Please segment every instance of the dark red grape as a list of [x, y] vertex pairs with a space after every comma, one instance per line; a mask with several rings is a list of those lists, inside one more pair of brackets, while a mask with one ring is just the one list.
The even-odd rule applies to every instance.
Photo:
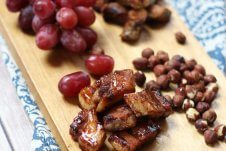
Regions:
[[76, 14], [73, 9], [64, 7], [62, 8], [57, 12], [56, 19], [57, 21], [61, 26], [62, 27], [65, 29], [72, 29], [77, 25], [78, 21], [77, 15]]
[[97, 36], [96, 32], [91, 29], [92, 28], [84, 27], [77, 27], [76, 29], [81, 36], [83, 37], [87, 44], [87, 48], [92, 48], [92, 47], [97, 41]]
[[56, 25], [48, 24], [49, 25], [44, 25], [39, 31], [36, 36], [36, 42], [37, 46], [41, 49], [46, 50], [50, 49], [56, 46], [59, 41], [59, 30], [57, 26]]
[[78, 6], [84, 6], [89, 7], [94, 6], [94, 5], [96, 2], [96, 0], [75, 0], [75, 5]]
[[36, 0], [33, 6], [34, 12], [40, 19], [46, 19], [52, 16], [53, 15], [54, 15], [56, 7], [55, 3], [53, 1], [49, 0]]
[[54, 23], [55, 19], [54, 21], [54, 17], [51, 17], [47, 19], [41, 19], [36, 15], [35, 15], [32, 21], [32, 25], [33, 31], [37, 33], [41, 27], [47, 24], [51, 24]]
[[6, 5], [9, 11], [13, 12], [17, 12], [21, 10], [23, 8], [29, 4], [29, 1], [27, 0], [7, 0], [6, 3]]
[[101, 76], [111, 73], [114, 67], [114, 61], [112, 57], [105, 55], [92, 55], [86, 59], [85, 63], [86, 67], [89, 72], [90, 73], [96, 76]]
[[19, 16], [18, 20], [20, 28], [24, 31], [31, 31], [32, 29], [32, 22], [34, 15], [32, 6], [28, 5], [28, 6], [22, 9]]
[[75, 1], [77, 0], [55, 0], [55, 2], [57, 5], [58, 6], [61, 8], [63, 7], [72, 8], [75, 6]]
[[94, 23], [95, 19], [95, 15], [93, 10], [94, 9], [81, 6], [77, 6], [79, 7], [75, 7], [74, 9], [78, 17], [78, 24], [81, 26], [89, 26]]
[[80, 91], [82, 89], [87, 86], [89, 86], [91, 81], [90, 82], [90, 78], [88, 74], [80, 71], [81, 72], [77, 72], [64, 76], [59, 82], [58, 87], [60, 92], [66, 97], [75, 97]]
[[61, 41], [62, 45], [70, 51], [77, 53], [81, 53], [85, 51], [87, 47], [87, 45], [83, 37], [75, 30], [64, 30], [61, 37]]

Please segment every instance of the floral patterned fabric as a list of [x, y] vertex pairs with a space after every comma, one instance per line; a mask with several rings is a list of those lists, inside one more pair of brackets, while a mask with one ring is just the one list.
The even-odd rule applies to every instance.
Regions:
[[[178, 12], [187, 25], [195, 36], [205, 48], [205, 49], [210, 56], [222, 72], [226, 75], [226, 0], [167, 0]], [[42, 115], [35, 101], [27, 87], [25, 80], [22, 77], [20, 70], [11, 56], [5, 43], [3, 39], [0, 36], [0, 55], [7, 67], [11, 76], [12, 81], [17, 91], [18, 96], [22, 103], [26, 112], [34, 126], [34, 131], [32, 144], [33, 150], [38, 151], [56, 151], [60, 150], [60, 149], [52, 135], [50, 130], [47, 125], [45, 120]]]

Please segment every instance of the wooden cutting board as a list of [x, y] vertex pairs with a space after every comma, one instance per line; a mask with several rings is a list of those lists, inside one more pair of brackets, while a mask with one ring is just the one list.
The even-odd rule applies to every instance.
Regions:
[[[73, 151], [80, 150], [77, 143], [73, 142], [69, 134], [69, 125], [80, 110], [77, 104], [77, 98], [67, 100], [62, 97], [57, 88], [58, 82], [62, 76], [80, 70], [85, 70], [83, 61], [86, 56], [78, 56], [71, 54], [60, 48], [58, 50], [48, 51], [39, 50], [36, 46], [33, 36], [24, 34], [17, 26], [17, 18], [18, 14], [9, 13], [6, 8], [4, 1], [0, 1], [0, 26], [1, 32], [7, 41], [11, 51], [25, 78], [33, 95], [34, 95], [41, 110], [47, 120], [47, 122], [60, 146], [63, 151], [68, 150]], [[216, 75], [220, 87], [219, 96], [213, 104], [213, 107], [216, 111], [218, 115], [218, 122], [226, 124], [226, 79], [214, 64], [197, 41], [184, 24], [176, 12], [171, 7], [172, 13], [173, 11], [171, 22], [161, 29], [152, 29], [147, 27], [148, 32], [144, 33], [141, 39], [137, 44], [131, 45], [122, 42], [119, 36], [123, 28], [114, 25], [106, 24], [103, 20], [101, 16], [97, 15], [97, 20], [93, 27], [97, 32], [99, 37], [98, 43], [106, 50], [106, 54], [114, 57], [116, 65], [115, 64], [115, 69], [133, 68], [131, 62], [134, 58], [139, 57], [142, 49], [147, 47], [151, 47], [155, 50], [166, 50], [170, 55], [179, 54], [185, 55], [187, 59], [194, 58], [198, 60], [198, 62], [206, 67], [208, 73]], [[221, 151], [226, 150], [226, 143], [221, 142], [213, 147], [208, 146], [205, 144], [203, 136], [196, 131], [195, 127], [188, 122], [184, 113], [175, 113], [167, 118], [166, 122], [162, 125], [163, 129], [157, 140], [144, 147], [144, 150], [163, 151], [188, 151], [192, 150], [197, 151], [205, 151], [216, 150]], [[174, 37], [174, 32], [181, 31], [186, 35], [188, 40], [186, 45], [182, 46], [177, 43]], [[146, 73], [148, 79], [152, 79], [155, 77], [150, 73]]]

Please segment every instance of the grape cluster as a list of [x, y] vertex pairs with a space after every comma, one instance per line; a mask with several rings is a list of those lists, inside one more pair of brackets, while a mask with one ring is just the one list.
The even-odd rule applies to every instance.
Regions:
[[44, 50], [48, 50], [54, 48], [59, 42], [68, 50], [72, 52], [79, 53], [91, 48], [95, 44], [97, 40], [97, 33], [88, 27], [93, 24], [95, 20], [95, 15], [92, 6], [95, 4], [96, 0], [7, 0], [6, 3], [8, 9], [12, 12], [16, 12], [20, 11], [19, 20], [18, 20], [20, 28], [25, 32], [32, 31], [36, 34], [36, 43], [39, 48]]

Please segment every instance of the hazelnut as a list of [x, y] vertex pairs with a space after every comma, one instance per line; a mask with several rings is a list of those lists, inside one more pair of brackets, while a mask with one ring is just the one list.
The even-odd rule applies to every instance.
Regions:
[[185, 44], [186, 40], [186, 36], [181, 32], [177, 32], [176, 34], [175, 32], [175, 37], [178, 43], [183, 44]]
[[162, 75], [158, 77], [156, 81], [157, 84], [163, 89], [164, 89], [164, 90], [169, 88], [170, 79], [169, 78], [167, 75]]
[[159, 22], [164, 23], [168, 22], [170, 20], [171, 12], [170, 10], [162, 6], [155, 4], [154, 5], [150, 5], [152, 6], [148, 8], [148, 13], [149, 19], [155, 21]]
[[185, 60], [183, 56], [179, 55], [174, 55], [172, 58], [172, 60], [175, 60], [180, 62], [181, 63], [185, 63]]
[[161, 63], [164, 63], [170, 60], [169, 59], [168, 53], [167, 53], [164, 51], [158, 51], [156, 55], [159, 59]]
[[183, 73], [188, 70], [189, 70], [188, 66], [184, 63], [183, 62], [180, 66], [179, 72], [180, 71], [182, 73]]
[[133, 64], [136, 69], [139, 70], [146, 70], [148, 66], [148, 59], [146, 58], [136, 58], [138, 59], [133, 60]]
[[169, 84], [169, 88], [173, 90], [176, 90], [178, 88], [178, 84], [177, 83], [173, 83], [171, 81]]
[[201, 92], [197, 92], [196, 97], [195, 95], [194, 101], [197, 102], [203, 101], [204, 94]]
[[197, 91], [194, 87], [190, 85], [186, 85], [185, 88], [186, 96], [190, 99], [194, 99], [196, 95]]
[[186, 79], [184, 78], [182, 78], [180, 85], [180, 87], [185, 87], [188, 83]]
[[217, 134], [218, 135], [218, 139], [223, 140], [226, 135], [226, 126], [222, 124], [219, 125], [214, 128], [214, 130]]
[[217, 115], [215, 111], [211, 109], [210, 109], [206, 111], [205, 111], [202, 116], [203, 119], [208, 120], [206, 121], [210, 124], [213, 124], [215, 121], [217, 117]]
[[142, 87], [144, 84], [146, 80], [146, 78], [145, 74], [141, 71], [137, 71], [134, 75], [136, 84], [140, 87]]
[[105, 54], [104, 51], [105, 50], [98, 45], [94, 45], [91, 50], [90, 53], [90, 55], [98, 55]]
[[174, 107], [178, 108], [182, 106], [183, 102], [185, 97], [181, 95], [175, 95], [173, 98], [173, 103]]
[[206, 88], [205, 89], [205, 85], [204, 81], [200, 81], [192, 86], [194, 87], [194, 88], [199, 91], [204, 92]]
[[204, 102], [198, 102], [196, 106], [196, 110], [200, 113], [204, 113], [206, 111], [210, 108], [210, 105], [208, 103]]
[[163, 96], [166, 98], [171, 105], [172, 106], [173, 105], [173, 101], [171, 97], [172, 96], [167, 95]]
[[204, 80], [205, 84], [211, 83], [215, 83], [217, 81], [216, 77], [210, 74], [205, 76], [204, 75]]
[[167, 70], [164, 65], [160, 64], [159, 64], [155, 66], [153, 71], [157, 77], [166, 73], [167, 73]]
[[160, 86], [153, 80], [152, 80], [148, 82], [147, 82], [145, 86], [145, 89], [149, 91], [156, 90], [160, 90]]
[[167, 64], [167, 65], [169, 69], [174, 69], [179, 70], [181, 65], [181, 63], [177, 60], [172, 60], [172, 59], [168, 61]]
[[206, 131], [208, 129], [208, 125], [207, 121], [202, 119], [198, 119], [195, 123], [195, 126], [198, 131], [202, 133]]
[[189, 70], [193, 70], [196, 64], [197, 64], [196, 60], [192, 59], [185, 61], [185, 63], [188, 67]]
[[169, 77], [171, 82], [176, 83], [180, 83], [181, 81], [181, 76], [180, 72], [174, 69], [173, 69], [169, 71], [168, 74]]
[[149, 56], [153, 56], [154, 54], [154, 50], [150, 48], [147, 48], [143, 50], [142, 53], [142, 57], [147, 58], [147, 59], [151, 57]]
[[189, 78], [191, 79], [187, 79], [190, 84], [193, 84], [199, 82], [202, 78], [202, 76], [198, 71], [194, 70], [190, 72], [190, 77]]
[[152, 70], [156, 65], [160, 63], [160, 62], [157, 56], [152, 55], [152, 57], [151, 55], [149, 59], [148, 60], [148, 67]]
[[205, 91], [204, 94], [203, 100], [208, 103], [211, 104], [215, 98], [217, 94], [216, 92], [212, 91]]
[[180, 87], [176, 89], [175, 92], [176, 95], [181, 95], [185, 97], [186, 94], [185, 89], [184, 87]]
[[198, 111], [194, 108], [189, 108], [186, 112], [186, 116], [188, 120], [192, 122], [196, 121], [199, 117], [200, 115]]
[[218, 137], [216, 132], [213, 130], [208, 129], [208, 131], [207, 129], [204, 133], [204, 136], [206, 144], [211, 144], [211, 145], [217, 142]]
[[196, 66], [195, 64], [194, 70], [198, 71], [198, 72], [204, 76], [206, 73], [205, 68], [201, 65], [197, 64]]
[[195, 104], [194, 101], [189, 99], [185, 99], [182, 106], [182, 109], [186, 111], [187, 110], [190, 108], [194, 108]]
[[213, 91], [217, 93], [219, 89], [219, 87], [217, 83], [209, 83], [206, 87], [207, 91]]

